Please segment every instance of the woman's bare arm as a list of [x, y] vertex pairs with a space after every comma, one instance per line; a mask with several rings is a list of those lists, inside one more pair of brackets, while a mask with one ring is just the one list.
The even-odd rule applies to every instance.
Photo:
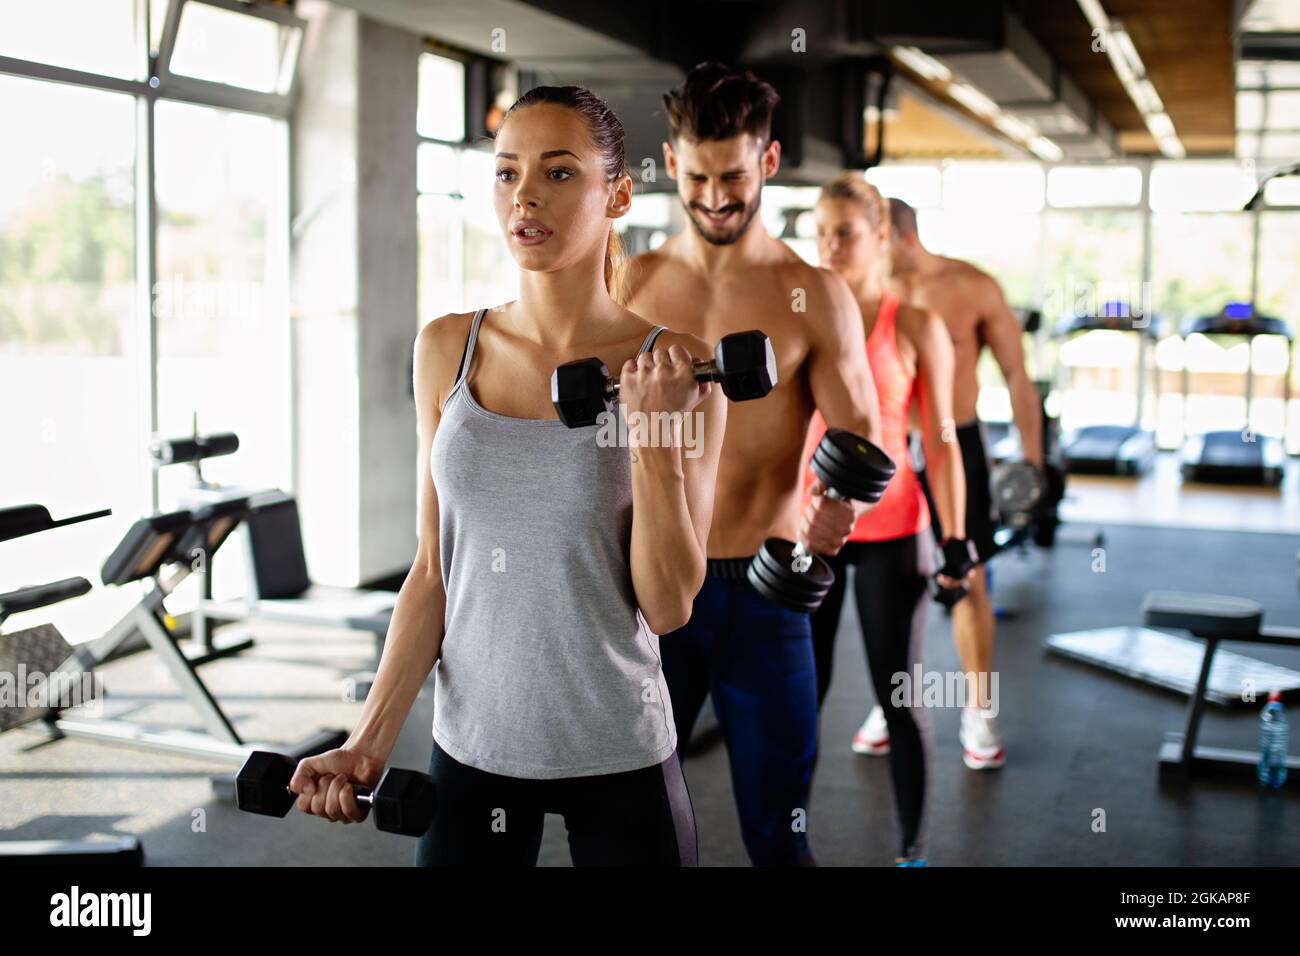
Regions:
[[356, 750], [369, 758], [384, 764], [420, 690], [438, 658], [444, 634], [446, 596], [442, 580], [439, 547], [439, 508], [437, 492], [431, 476], [430, 453], [446, 397], [454, 382], [456, 370], [468, 330], [468, 316], [449, 315], [428, 324], [418, 335], [414, 348], [414, 387], [418, 427], [418, 544], [414, 562], [399, 592], [376, 677], [359, 720], [343, 749]]
[[[707, 395], [685, 418], [679, 447], [637, 447], [633, 452], [632, 476], [633, 498], [633, 521], [630, 560], [633, 588], [647, 625], [657, 634], [666, 634], [682, 626], [689, 620], [695, 596], [703, 585], [717, 471], [726, 423], [726, 399], [716, 384]], [[710, 356], [708, 345], [693, 336], [665, 332], [660, 334], [655, 352], [675, 346], [685, 348], [695, 360]]]

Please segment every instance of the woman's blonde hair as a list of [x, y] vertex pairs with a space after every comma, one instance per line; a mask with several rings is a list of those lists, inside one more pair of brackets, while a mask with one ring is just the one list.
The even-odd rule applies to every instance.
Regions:
[[605, 285], [610, 296], [620, 306], [626, 305], [627, 291], [627, 271], [626, 266], [628, 258], [624, 244], [620, 235], [611, 223], [607, 245], [604, 268]]
[[822, 186], [820, 199], [844, 199], [859, 202], [864, 208], [864, 216], [873, 230], [879, 230], [883, 224], [888, 223], [888, 204], [876, 188], [865, 180], [861, 172], [849, 170], [839, 174]]
[[[874, 185], [866, 181], [862, 172], [849, 170], [839, 174], [823, 185], [818, 199], [833, 199], [854, 201], [862, 207], [864, 218], [873, 232], [878, 232], [890, 223], [888, 202]], [[890, 276], [890, 234], [887, 229], [876, 262], [877, 276], [883, 281]]]

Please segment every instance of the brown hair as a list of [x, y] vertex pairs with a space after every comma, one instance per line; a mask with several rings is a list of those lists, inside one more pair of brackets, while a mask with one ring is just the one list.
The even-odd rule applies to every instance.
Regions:
[[844, 171], [823, 185], [819, 199], [841, 199], [855, 201], [864, 206], [864, 216], [872, 229], [877, 231], [888, 219], [887, 202], [876, 188], [865, 180], [861, 172], [853, 171]]
[[[517, 109], [543, 104], [553, 104], [574, 110], [582, 116], [593, 146], [602, 157], [607, 181], [612, 183], [627, 173], [623, 125], [606, 103], [589, 89], [577, 86], [537, 86], [520, 96], [506, 112], [498, 127], [498, 132]], [[625, 270], [626, 254], [620, 237], [611, 224], [605, 258], [605, 285], [612, 299], [623, 306], [626, 296]]]
[[728, 139], [746, 133], [759, 137], [765, 145], [770, 139], [772, 113], [780, 98], [775, 89], [750, 71], [739, 73], [720, 63], [706, 62], [698, 65], [689, 72], [680, 86], [663, 95], [671, 140], [681, 137], [695, 141]]
[[891, 198], [889, 202], [892, 227], [901, 237], [916, 236], [918, 233], [915, 209], [901, 199]]

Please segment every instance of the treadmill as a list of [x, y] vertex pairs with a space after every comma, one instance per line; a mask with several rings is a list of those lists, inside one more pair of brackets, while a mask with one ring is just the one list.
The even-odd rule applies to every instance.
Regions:
[[[1148, 356], [1159, 335], [1160, 316], [1134, 313], [1124, 301], [1106, 302], [1096, 313], [1074, 315], [1057, 325], [1053, 335], [1064, 340], [1093, 331], [1106, 330], [1133, 333], [1139, 337], [1137, 409], [1133, 424], [1095, 424], [1071, 430], [1062, 436], [1061, 453], [1068, 472], [1123, 475], [1138, 475], [1145, 471], [1154, 459], [1156, 448], [1154, 433], [1141, 427]], [[1158, 376], [1156, 384], [1158, 398]]]
[[[1248, 361], [1246, 376], [1246, 419], [1241, 430], [1222, 430], [1187, 436], [1183, 449], [1182, 472], [1184, 479], [1226, 483], [1278, 485], [1283, 479], [1286, 457], [1283, 438], [1249, 433], [1250, 406], [1253, 395], [1253, 361]], [[1290, 397], [1292, 334], [1286, 322], [1279, 318], [1259, 315], [1250, 303], [1228, 303], [1219, 314], [1187, 319], [1179, 330], [1184, 340], [1194, 334], [1244, 337], [1249, 342], [1252, 359], [1254, 338], [1263, 335], [1282, 336], [1287, 342], [1287, 360], [1284, 377], [1283, 434]], [[1185, 361], [1182, 376], [1185, 421], [1189, 381], [1189, 374]]]

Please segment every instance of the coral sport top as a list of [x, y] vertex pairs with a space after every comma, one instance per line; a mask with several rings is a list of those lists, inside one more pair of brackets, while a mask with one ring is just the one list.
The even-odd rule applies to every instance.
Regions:
[[[930, 526], [930, 515], [921, 486], [912, 468], [907, 446], [908, 410], [916, 388], [916, 381], [903, 364], [897, 345], [896, 322], [899, 299], [888, 292], [881, 301], [877, 319], [866, 344], [867, 355], [878, 396], [882, 430], [882, 448], [895, 463], [897, 470], [877, 505], [857, 522], [848, 539], [852, 541], [883, 541], [915, 535]], [[807, 464], [811, 460], [814, 449], [827, 430], [821, 412], [815, 412], [809, 429], [802, 460]], [[807, 501], [807, 489], [815, 482], [815, 476], [805, 468], [805, 505]]]

